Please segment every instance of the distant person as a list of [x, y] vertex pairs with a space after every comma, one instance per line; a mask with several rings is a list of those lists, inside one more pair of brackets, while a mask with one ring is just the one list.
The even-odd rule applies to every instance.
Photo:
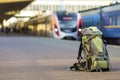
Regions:
[[7, 34], [11, 31], [10, 30], [7, 26], [5, 29], [6, 34]]

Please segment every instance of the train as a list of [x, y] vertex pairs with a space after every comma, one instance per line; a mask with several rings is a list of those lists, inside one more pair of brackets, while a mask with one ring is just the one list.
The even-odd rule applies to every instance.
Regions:
[[120, 3], [115, 3], [117, 4], [112, 4], [110, 5], [97, 8], [87, 10], [81, 11], [78, 12], [81, 14], [82, 20], [82, 28], [88, 27], [91, 26], [95, 26], [103, 32], [103, 37], [107, 42], [109, 44], [120, 44], [120, 10], [119, 6], [120, 8]]
[[66, 39], [79, 40], [81, 36], [80, 30], [81, 28], [82, 23], [81, 16], [78, 12], [74, 12], [62, 11], [56, 11], [51, 14], [47, 15], [43, 14], [45, 15], [40, 15], [36, 17], [31, 18], [31, 19], [26, 22], [25, 21], [25, 25], [24, 27], [26, 31], [25, 32], [25, 33], [37, 35], [45, 37], [51, 37], [57, 39]]
[[53, 13], [52, 16], [52, 27], [54, 35], [55, 38], [59, 38], [62, 39], [60, 38], [67, 39], [73, 39], [71, 38], [75, 39], [78, 39], [80, 37], [80, 33], [79, 30], [81, 27], [82, 22], [81, 19], [81, 18], [79, 13], [72, 12], [74, 13], [62, 12], [58, 12], [60, 11]]

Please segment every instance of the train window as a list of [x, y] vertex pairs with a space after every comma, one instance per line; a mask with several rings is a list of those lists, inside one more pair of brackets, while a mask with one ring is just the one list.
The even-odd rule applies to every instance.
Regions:
[[111, 16], [110, 18], [109, 16], [109, 21], [110, 25], [115, 25], [115, 21], [113, 16]]
[[87, 19], [87, 20], [86, 23], [87, 21], [87, 26], [89, 26], [89, 19]]
[[96, 19], [96, 26], [100, 25], [99, 24], [99, 19]]
[[118, 16], [117, 23], [117, 25], [120, 25], [120, 16]]
[[87, 26], [87, 22], [86, 19], [84, 23], [86, 24], [84, 26], [86, 27]]
[[43, 5], [43, 10], [45, 10], [45, 5]]
[[89, 19], [89, 20], [88, 23], [89, 21], [89, 26], [91, 26], [91, 19]]
[[93, 26], [97, 25], [96, 24], [96, 19], [94, 19], [93, 22]]
[[85, 27], [86, 26], [86, 22], [84, 20], [83, 26]]
[[56, 13], [58, 14], [58, 18], [59, 20], [68, 21], [73, 20], [77, 20], [77, 18], [76, 14], [73, 13], [72, 15], [72, 13], [68, 14], [66, 14]]
[[98, 21], [98, 26], [100, 26], [100, 22], [101, 23], [99, 18]]
[[91, 22], [92, 25], [90, 26], [94, 26], [94, 19], [92, 19]]
[[86, 26], [88, 26], [88, 20], [86, 20]]
[[97, 19], [95, 19], [94, 24], [95, 27], [97, 24]]
[[83, 19], [82, 23], [82, 27], [85, 27], [85, 21]]
[[86, 21], [84, 19], [83, 23], [83, 27], [87, 26], [86, 25]]
[[89, 19], [89, 26], [92, 26], [92, 22], [91, 24], [92, 20], [93, 19]]
[[85, 24], [83, 20], [82, 25], [82, 27], [84, 27], [84, 23]]
[[92, 22], [92, 26], [94, 26], [94, 20], [93, 18], [91, 24]]

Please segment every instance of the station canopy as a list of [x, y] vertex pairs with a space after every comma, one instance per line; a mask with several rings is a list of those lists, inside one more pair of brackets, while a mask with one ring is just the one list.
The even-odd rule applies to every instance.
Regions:
[[21, 10], [24, 8], [33, 1], [35, 0], [0, 0], [0, 22], [5, 19], [7, 20], [8, 19], [16, 14]]

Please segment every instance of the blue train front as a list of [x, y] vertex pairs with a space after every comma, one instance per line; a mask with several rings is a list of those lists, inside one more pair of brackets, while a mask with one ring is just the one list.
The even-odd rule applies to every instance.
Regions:
[[80, 13], [82, 17], [82, 28], [91, 26], [95, 26], [99, 28], [103, 33], [103, 37], [106, 39], [108, 43], [120, 44], [120, 4], [115, 4], [107, 6], [94, 9], [87, 10], [85, 11], [81, 11]]

